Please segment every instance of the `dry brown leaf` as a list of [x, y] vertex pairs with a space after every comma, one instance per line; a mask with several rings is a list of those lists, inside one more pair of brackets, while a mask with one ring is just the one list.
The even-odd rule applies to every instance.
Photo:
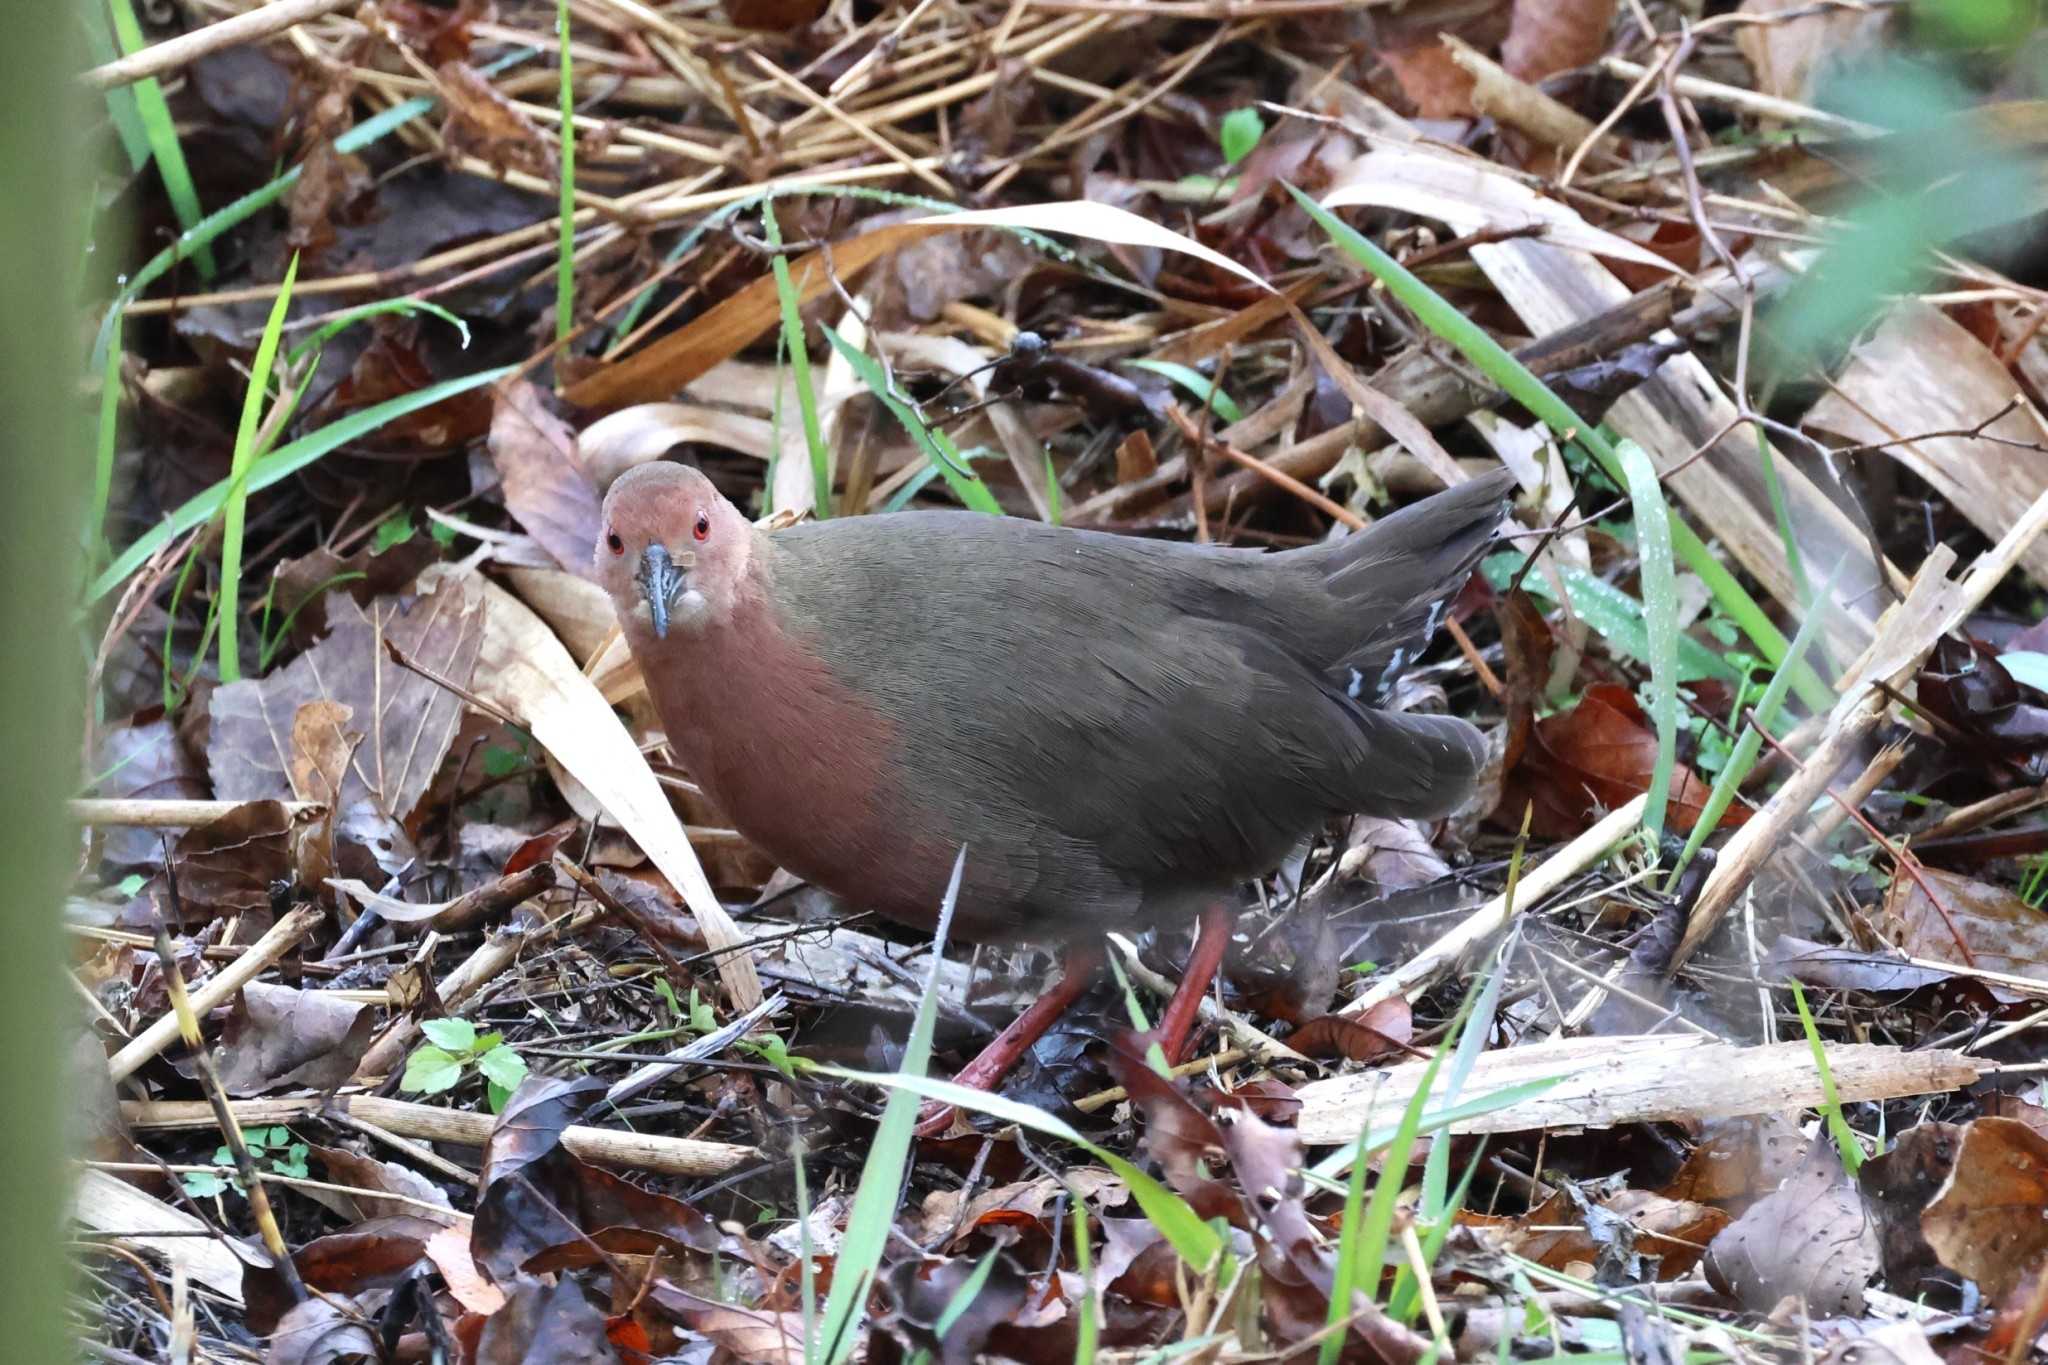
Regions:
[[[1963, 965], [2048, 981], [2048, 918], [2008, 888], [1922, 865], [1918, 878], [1901, 873], [1892, 879], [1884, 905], [1884, 933], [1910, 956]], [[1922, 878], [1939, 899], [1931, 898]]]
[[[221, 912], [267, 911], [272, 884], [291, 877], [293, 819], [281, 803], [274, 801], [248, 801], [180, 837], [172, 850], [179, 904], [185, 922], [201, 921]], [[158, 907], [168, 920], [174, 909], [167, 894]]]
[[600, 496], [579, 454], [577, 439], [570, 427], [548, 408], [539, 389], [526, 380], [515, 380], [497, 390], [488, 447], [500, 478], [505, 505], [519, 523], [565, 571], [589, 576], [600, 525]]
[[1754, 1311], [1767, 1311], [1787, 1294], [1801, 1295], [1814, 1316], [1856, 1315], [1862, 1311], [1865, 1288], [1880, 1264], [1876, 1229], [1864, 1213], [1861, 1197], [1844, 1172], [1839, 1154], [1825, 1134], [1817, 1137], [1797, 1171], [1713, 1239], [1707, 1257], [1708, 1276]]
[[1740, 13], [1761, 18], [1796, 11], [1775, 22], [1742, 25], [1735, 30], [1737, 48], [1751, 64], [1760, 92], [1809, 104], [1817, 82], [1831, 70], [1855, 63], [1879, 43], [1887, 17], [1881, 9], [1818, 8], [1802, 0], [1743, 0]]
[[1979, 1118], [1966, 1126], [1947, 1179], [1921, 1216], [1921, 1230], [1944, 1265], [1978, 1282], [1989, 1298], [2001, 1299], [2048, 1254], [2048, 1140], [2017, 1119]]
[[[1648, 789], [1658, 759], [1656, 736], [1631, 692], [1621, 685], [1603, 683], [1587, 688], [1573, 709], [1546, 717], [1533, 727], [1528, 745], [1509, 778], [1496, 818], [1517, 825], [1526, 804], [1534, 804], [1531, 831], [1541, 837], [1568, 838], [1588, 828], [1602, 810], [1618, 808]], [[1710, 788], [1682, 762], [1672, 767], [1667, 812], [1673, 829], [1688, 831], [1703, 809]], [[1748, 817], [1743, 807], [1731, 806], [1720, 822], [1723, 827], [1739, 825]]]
[[629, 469], [660, 458], [675, 447], [687, 443], [711, 444], [767, 461], [775, 454], [774, 424], [769, 420], [699, 404], [679, 403], [645, 403], [611, 413], [588, 425], [579, 435], [577, 448], [591, 481], [601, 492]]
[[289, 772], [292, 730], [301, 704], [318, 700], [337, 702], [352, 710], [351, 724], [367, 736], [350, 761], [339, 804], [343, 808], [369, 798], [383, 815], [402, 822], [426, 792], [459, 727], [463, 701], [441, 684], [397, 664], [387, 650], [393, 649], [457, 687], [469, 687], [481, 640], [482, 604], [476, 589], [456, 580], [411, 596], [380, 597], [364, 609], [342, 592], [327, 597], [328, 635], [282, 670], [215, 689], [210, 705], [214, 728], [207, 752], [217, 797], [236, 800], [289, 799], [295, 796]]
[[[683, 828], [647, 762], [605, 698], [577, 667], [562, 644], [534, 612], [498, 585], [479, 580], [486, 609], [476, 672], [476, 693], [518, 719], [550, 755], [594, 796], [684, 897], [714, 951], [736, 948], [746, 940], [714, 895]], [[761, 990], [750, 951], [720, 951], [719, 971], [736, 1009], [749, 1009], [760, 1002]]]
[[[1599, 1201], [1590, 1215], [1582, 1215], [1565, 1193], [1556, 1194], [1514, 1224], [1509, 1240], [1512, 1251], [1560, 1271], [1575, 1263], [1598, 1263], [1606, 1249], [1657, 1259], [1656, 1280], [1667, 1281], [1685, 1277], [1696, 1266], [1710, 1241], [1730, 1224], [1730, 1214], [1700, 1203], [1670, 1198], [1644, 1190], [1624, 1189]], [[1582, 1224], [1587, 1216], [1601, 1221], [1598, 1232]]]
[[1502, 65], [1512, 75], [1534, 84], [1555, 73], [1589, 65], [1605, 51], [1618, 0], [1515, 0], [1507, 38], [1502, 44]]
[[500, 168], [523, 171], [538, 178], [552, 180], [557, 174], [558, 159], [553, 140], [543, 136], [535, 123], [516, 104], [462, 60], [442, 62], [435, 73], [449, 115], [443, 131], [450, 149], [471, 154]]
[[340, 998], [335, 993], [252, 982], [237, 995], [221, 1040], [220, 1080], [231, 1095], [246, 1096], [289, 1087], [329, 1089], [349, 1079], [370, 1044], [377, 1022], [375, 1011], [363, 1003]]
[[[2048, 487], [2048, 461], [2034, 448], [2048, 431], [2037, 409], [2019, 397], [2019, 386], [2005, 366], [1977, 337], [1931, 304], [1911, 299], [1893, 308], [1873, 335], [1855, 347], [1848, 365], [1808, 415], [1805, 424], [1862, 445], [1908, 441], [1854, 457], [1859, 460], [1893, 459], [1933, 486], [1990, 540], [1999, 541]], [[2048, 586], [2048, 541], [2036, 540], [2020, 558], [2036, 585]], [[1971, 430], [2017, 401], [2017, 405], [1984, 428], [1985, 436], [1921, 436], [1925, 433]]]

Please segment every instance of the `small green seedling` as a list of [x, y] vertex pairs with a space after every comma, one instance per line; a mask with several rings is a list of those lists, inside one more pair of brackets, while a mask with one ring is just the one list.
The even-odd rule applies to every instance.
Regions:
[[490, 1110], [498, 1113], [528, 1072], [527, 1064], [517, 1052], [503, 1041], [503, 1035], [496, 1031], [479, 1035], [470, 1021], [453, 1017], [425, 1021], [421, 1027], [430, 1042], [411, 1053], [399, 1087], [407, 1093], [438, 1094], [453, 1089], [472, 1068], [485, 1077]]
[[[305, 1142], [295, 1141], [287, 1126], [280, 1126], [244, 1129], [243, 1139], [253, 1161], [278, 1175], [301, 1179], [308, 1177], [307, 1159], [309, 1148]], [[222, 1144], [211, 1159], [212, 1170], [183, 1172], [181, 1179], [185, 1192], [196, 1198], [216, 1197], [231, 1189], [246, 1196], [230, 1147]]]
[[374, 557], [412, 540], [415, 534], [409, 510], [400, 507], [377, 526], [372, 539], [371, 552]]
[[1236, 166], [1257, 146], [1265, 130], [1263, 121], [1256, 107], [1246, 106], [1230, 111], [1220, 122], [1218, 135], [1220, 147], [1226, 164]]

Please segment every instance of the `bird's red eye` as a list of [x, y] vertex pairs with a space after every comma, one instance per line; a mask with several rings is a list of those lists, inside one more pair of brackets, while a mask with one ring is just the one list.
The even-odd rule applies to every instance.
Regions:
[[609, 532], [606, 537], [607, 548], [616, 556], [623, 556], [625, 547], [622, 538], [615, 532]]
[[694, 526], [694, 538], [699, 541], [707, 539], [710, 528], [710, 519], [707, 511], [699, 511]]

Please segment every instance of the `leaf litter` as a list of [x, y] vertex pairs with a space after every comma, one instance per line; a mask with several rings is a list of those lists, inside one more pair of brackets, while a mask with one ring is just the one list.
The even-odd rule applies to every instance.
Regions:
[[[2040, 1354], [2048, 1260], [2041, 1034], [2048, 977], [2042, 562], [2048, 354], [2024, 198], [1997, 178], [2033, 136], [2022, 35], [1956, 6], [1485, 2], [1471, 5], [568, 6], [565, 94], [552, 6], [394, 0], [203, 56], [174, 89], [180, 134], [210, 151], [206, 206], [263, 198], [208, 240], [221, 271], [209, 286], [140, 269], [159, 244], [112, 228], [104, 255], [143, 281], [124, 340], [100, 565], [141, 544], [90, 608], [99, 646], [73, 920], [85, 1063], [76, 1221], [102, 1243], [70, 1308], [81, 1336], [124, 1358], [445, 1359], [462, 1362], [1197, 1359], [1412, 1362], [1586, 1350], [1649, 1359]], [[1099, 987], [1027, 1059], [1003, 1113], [915, 1143], [858, 1325], [834, 1347], [813, 1338], [843, 1259], [879, 1097], [826, 1065], [892, 1072], [930, 969], [922, 943], [772, 869], [677, 767], [587, 566], [604, 487], [659, 458], [692, 461], [765, 522], [960, 503], [1113, 531], [1273, 548], [1310, 543], [1505, 462], [1522, 483], [1515, 526], [1396, 693], [1493, 729], [1493, 760], [1470, 807], [1443, 821], [1338, 820], [1256, 887], [1193, 1065], [1155, 1072], [1121, 990]], [[280, 446], [358, 417], [351, 436], [249, 494], [242, 682], [218, 681], [216, 532], [163, 515], [224, 484], [249, 361], [294, 251], [286, 348], [365, 304], [267, 399]], [[940, 963], [934, 1075], [958, 1065], [1043, 988], [1049, 944]], [[1820, 625], [1766, 742], [1740, 743], [1813, 613]], [[1189, 949], [1177, 925], [1138, 945], [1144, 969], [1172, 978]], [[1932, 130], [1954, 222], [1916, 210]], [[1333, 210], [1420, 291], [1333, 239], [1309, 208]], [[147, 171], [108, 185], [152, 222], [171, 212]], [[1666, 501], [1676, 563], [1638, 532], [1650, 496]], [[1600, 463], [1624, 439], [1646, 454], [1655, 487]], [[179, 996], [193, 997], [209, 1067], [177, 1039]], [[575, 195], [561, 206], [565, 107], [573, 121]], [[1642, 827], [1650, 791], [1669, 808], [1661, 848]], [[894, 408], [822, 332], [865, 354]], [[448, 385], [419, 412], [379, 407]]]

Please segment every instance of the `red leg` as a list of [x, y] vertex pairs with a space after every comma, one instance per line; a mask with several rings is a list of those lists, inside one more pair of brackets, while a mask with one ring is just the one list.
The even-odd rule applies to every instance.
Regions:
[[1200, 1005], [1220, 967], [1231, 938], [1235, 916], [1229, 908], [1218, 902], [1203, 912], [1187, 966], [1158, 1026], [1159, 1043], [1170, 1065], [1177, 1065], [1185, 1059], [1187, 1041], [1197, 1019]]
[[[1100, 946], [1070, 948], [1063, 961], [1061, 976], [953, 1078], [956, 1084], [991, 1092], [1024, 1055], [1092, 985], [1104, 962]], [[917, 1131], [930, 1137], [952, 1125], [952, 1107], [926, 1104]]]

